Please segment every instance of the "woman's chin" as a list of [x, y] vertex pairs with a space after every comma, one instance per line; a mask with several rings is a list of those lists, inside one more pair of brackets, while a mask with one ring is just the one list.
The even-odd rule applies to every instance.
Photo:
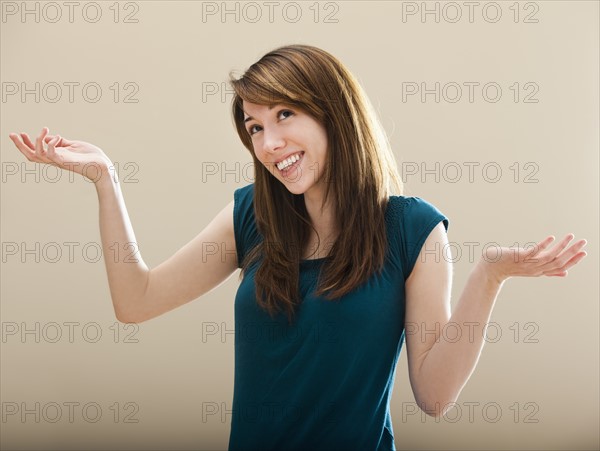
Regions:
[[304, 186], [299, 184], [291, 182], [293, 183], [284, 183], [285, 186], [288, 190], [290, 192], [293, 194], [298, 195], [304, 194], [305, 190]]
[[303, 194], [306, 190], [306, 188], [305, 183], [302, 183], [302, 180], [296, 180], [290, 178], [286, 179], [280, 180], [282, 184], [286, 187], [287, 190], [293, 194], [298, 195]]

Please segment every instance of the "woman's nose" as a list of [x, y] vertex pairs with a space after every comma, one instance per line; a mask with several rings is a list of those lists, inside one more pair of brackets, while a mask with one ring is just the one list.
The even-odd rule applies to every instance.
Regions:
[[272, 153], [285, 146], [285, 141], [281, 133], [276, 130], [272, 128], [270, 129], [263, 129], [263, 142], [264, 150], [268, 152]]

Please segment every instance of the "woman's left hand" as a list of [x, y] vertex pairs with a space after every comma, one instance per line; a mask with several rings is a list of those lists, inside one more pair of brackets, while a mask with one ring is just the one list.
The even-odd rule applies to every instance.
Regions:
[[568, 269], [575, 265], [588, 254], [581, 250], [588, 242], [583, 239], [578, 241], [567, 248], [568, 244], [574, 238], [574, 234], [569, 234], [553, 248], [547, 249], [554, 240], [552, 235], [530, 248], [518, 248], [514, 247], [508, 248], [496, 246], [488, 246], [482, 258], [481, 263], [488, 274], [499, 283], [511, 277], [528, 277], [551, 276], [564, 277], [568, 275]]

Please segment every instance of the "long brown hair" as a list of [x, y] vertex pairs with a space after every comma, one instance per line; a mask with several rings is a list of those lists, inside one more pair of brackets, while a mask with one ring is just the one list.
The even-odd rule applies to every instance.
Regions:
[[256, 297], [258, 304], [272, 316], [285, 309], [291, 323], [299, 303], [299, 264], [313, 227], [304, 202], [304, 196], [291, 193], [256, 157], [250, 135], [244, 125], [243, 101], [264, 105], [287, 104], [303, 110], [322, 124], [327, 130], [328, 148], [323, 176], [326, 184], [323, 206], [333, 196], [334, 215], [340, 231], [324, 263], [323, 271], [315, 294], [331, 301], [339, 298], [367, 280], [374, 271], [381, 271], [385, 262], [387, 241], [384, 215], [389, 196], [403, 193], [403, 185], [388, 140], [370, 102], [357, 80], [339, 60], [324, 50], [308, 45], [287, 45], [268, 52], [237, 80], [230, 72], [230, 82], [235, 93], [232, 104], [233, 119], [240, 139], [252, 155], [255, 170], [254, 205], [256, 225], [264, 240], [247, 253], [241, 265], [240, 279], [252, 264], [262, 258], [255, 275]]

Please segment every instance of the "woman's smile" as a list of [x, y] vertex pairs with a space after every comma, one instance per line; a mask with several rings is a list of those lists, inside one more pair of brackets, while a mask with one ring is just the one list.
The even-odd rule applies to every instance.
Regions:
[[[281, 163], [282, 169], [279, 168], [280, 165], [276, 165], [277, 169], [280, 173], [286, 180], [290, 174], [296, 177], [295, 180], [298, 178], [294, 175], [294, 172], [299, 172], [300, 177], [302, 174], [302, 170], [301, 172], [300, 166], [303, 160], [304, 152], [305, 151], [301, 151], [301, 152], [294, 155], [290, 158], [297, 161], [292, 161], [291, 164], [285, 163], [286, 162]], [[289, 161], [289, 159], [285, 161]]]

